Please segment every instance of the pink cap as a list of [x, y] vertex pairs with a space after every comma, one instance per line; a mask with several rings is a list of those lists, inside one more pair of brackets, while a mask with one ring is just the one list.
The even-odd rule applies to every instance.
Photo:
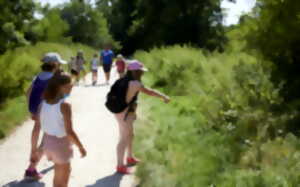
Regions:
[[129, 63], [127, 67], [128, 70], [131, 71], [139, 70], [144, 71], [148, 71], [148, 69], [144, 67], [144, 65], [140, 62], [136, 60], [131, 60], [133, 61], [129, 61]]

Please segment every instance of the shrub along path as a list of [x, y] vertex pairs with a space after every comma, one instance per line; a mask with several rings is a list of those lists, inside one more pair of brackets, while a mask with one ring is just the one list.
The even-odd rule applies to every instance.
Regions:
[[[70, 99], [73, 110], [73, 123], [75, 129], [86, 148], [88, 153], [86, 158], [81, 159], [76, 147], [74, 147], [75, 153], [72, 165], [72, 172], [69, 186], [74, 187], [131, 187], [135, 185], [133, 175], [122, 176], [114, 173], [116, 162], [116, 146], [118, 139], [118, 130], [116, 121], [112, 115], [107, 111], [104, 105], [105, 97], [109, 89], [109, 86], [104, 86], [90, 87], [90, 73], [87, 77], [87, 86], [82, 85], [74, 87]], [[52, 163], [48, 162], [44, 156], [38, 168], [46, 172], [44, 177], [40, 182], [30, 183], [25, 183], [22, 179], [25, 168], [27, 167], [30, 148], [30, 134], [34, 123], [30, 120], [26, 122], [5, 140], [0, 146], [0, 186], [11, 187], [38, 187], [51, 186], [53, 177]], [[103, 76], [103, 72], [100, 70], [100, 83], [104, 83]], [[115, 72], [112, 74], [116, 76]]]

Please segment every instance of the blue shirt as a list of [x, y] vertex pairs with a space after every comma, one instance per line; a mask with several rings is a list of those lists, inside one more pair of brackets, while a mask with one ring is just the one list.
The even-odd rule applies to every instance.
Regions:
[[103, 59], [103, 64], [111, 64], [113, 61], [114, 54], [112, 50], [103, 50], [101, 53], [102, 61]]
[[33, 114], [37, 114], [38, 110], [38, 108], [42, 100], [42, 95], [47, 85], [49, 80], [53, 77], [53, 73], [49, 72], [41, 72], [35, 79], [32, 84], [32, 89], [29, 98], [29, 111]]

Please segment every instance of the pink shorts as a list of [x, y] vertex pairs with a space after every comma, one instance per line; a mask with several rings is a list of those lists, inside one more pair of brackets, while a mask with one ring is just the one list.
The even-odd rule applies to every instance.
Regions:
[[67, 137], [59, 138], [58, 137], [45, 134], [43, 138], [42, 146], [44, 154], [47, 156], [48, 160], [53, 162], [56, 164], [65, 164], [70, 162], [73, 156], [73, 152], [72, 145], [68, 138]]

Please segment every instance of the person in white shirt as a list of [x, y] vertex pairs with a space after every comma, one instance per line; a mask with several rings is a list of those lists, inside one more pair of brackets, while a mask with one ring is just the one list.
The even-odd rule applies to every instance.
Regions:
[[94, 56], [92, 60], [91, 61], [92, 80], [92, 84], [94, 87], [97, 83], [98, 77], [98, 70], [99, 64], [98, 55], [96, 54], [94, 54]]
[[[71, 170], [71, 166], [70, 162], [73, 156], [73, 151], [72, 144], [75, 144], [78, 148], [80, 152], [82, 157], [86, 157], [86, 151], [79, 139], [77, 135], [73, 129], [72, 118], [72, 113], [71, 104], [65, 101], [66, 96], [69, 95], [72, 89], [71, 77], [65, 74], [61, 74], [53, 77], [49, 81], [43, 96], [43, 100], [40, 106], [38, 119], [39, 121], [39, 127], [44, 133], [42, 144], [42, 151], [48, 158], [48, 159], [54, 163], [54, 175], [53, 186], [56, 187], [60, 186], [63, 187], [67, 187], [70, 175]], [[33, 153], [31, 159], [35, 160], [38, 155]], [[39, 137], [37, 135], [32, 138], [37, 141]]]

